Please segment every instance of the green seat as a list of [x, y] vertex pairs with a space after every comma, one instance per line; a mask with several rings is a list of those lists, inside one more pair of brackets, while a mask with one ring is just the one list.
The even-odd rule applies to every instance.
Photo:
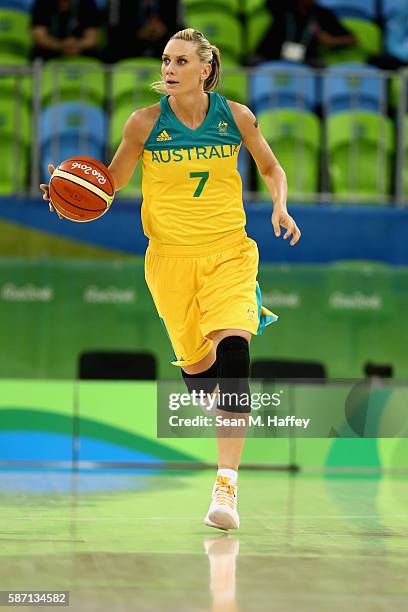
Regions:
[[148, 100], [150, 104], [158, 101], [161, 95], [151, 90], [151, 83], [161, 80], [161, 64], [159, 60], [151, 58], [134, 58], [120, 61], [115, 65], [112, 80], [112, 94], [114, 106], [134, 104], [134, 108], [139, 108], [145, 105], [144, 101]]
[[212, 9], [197, 7], [191, 7], [187, 12], [187, 27], [191, 27], [202, 32], [205, 37], [214, 45], [220, 48], [223, 57], [239, 62], [241, 58], [242, 50], [242, 35], [241, 24], [238, 18], [230, 14]]
[[329, 116], [327, 120], [327, 143], [331, 189], [340, 199], [349, 199], [356, 201], [374, 203], [382, 203], [384, 196], [388, 195], [390, 190], [391, 168], [391, 157], [394, 146], [394, 137], [392, 121], [388, 118], [372, 112], [359, 111], [354, 113], [344, 112]]
[[241, 4], [244, 14], [248, 16], [254, 14], [256, 10], [257, 11], [261, 9], [266, 9], [267, 5], [266, 0], [241, 0]]
[[98, 59], [83, 57], [72, 59], [60, 59], [52, 60], [46, 63], [42, 72], [41, 96], [43, 107], [55, 102], [75, 101], [91, 103], [100, 106], [104, 105], [105, 95], [105, 73], [103, 65]]
[[27, 66], [28, 64], [27, 59], [21, 56], [9, 53], [0, 53], [0, 65], [3, 66]]
[[321, 56], [327, 64], [332, 64], [346, 62], [360, 62], [365, 63], [371, 55], [376, 55], [380, 53], [382, 48], [382, 35], [381, 30], [378, 25], [370, 21], [352, 18], [342, 18], [340, 21], [348, 30], [354, 34], [357, 39], [357, 45], [353, 47], [343, 49], [339, 48], [331, 51], [326, 50], [322, 50]]
[[255, 53], [257, 49], [273, 22], [273, 18], [270, 12], [266, 9], [261, 9], [256, 11], [251, 14], [248, 14], [247, 21], [246, 54], [250, 55]]
[[[263, 135], [268, 142], [287, 175], [289, 191], [289, 195], [292, 197], [319, 192], [319, 170], [321, 139], [321, 128], [319, 119], [314, 113], [292, 109], [276, 109], [259, 113], [258, 118]], [[267, 188], [262, 178], [258, 172], [258, 190], [263, 193], [268, 193]]]
[[[110, 120], [109, 139], [109, 143], [111, 151], [111, 155], [113, 156], [117, 149], [121, 141], [123, 133], [123, 129], [126, 121], [133, 111], [135, 110], [133, 104], [125, 105], [123, 104], [113, 109]], [[128, 185], [117, 193], [119, 197], [124, 197], [133, 198], [141, 195], [142, 169], [142, 164], [140, 159], [135, 171]]]
[[248, 97], [247, 93], [248, 87], [248, 80], [247, 75], [240, 66], [233, 62], [226, 60], [222, 60], [221, 78], [217, 90], [221, 94], [227, 98], [240, 103], [247, 103]]
[[16, 75], [14, 68], [17, 67], [30, 67], [25, 58], [19, 56], [7, 54], [0, 54], [0, 68], [6, 68], [10, 69], [10, 74], [0, 74], [0, 97], [5, 98], [10, 97], [14, 97], [25, 101], [25, 103], [31, 105], [32, 91], [32, 80], [31, 75]]
[[20, 192], [26, 189], [27, 185], [28, 171], [28, 161], [29, 147], [31, 140], [31, 129], [30, 114], [25, 104], [17, 104], [14, 98], [6, 98], [0, 97], [0, 156], [1, 160], [0, 169], [0, 195], [8, 194]]
[[[233, 13], [237, 14], [240, 12], [241, 0], [211, 0], [211, 10], [219, 10], [229, 14]], [[208, 10], [208, 3], [203, 0], [184, 0], [183, 5], [188, 12], [191, 9], [195, 10], [196, 8], [201, 9]]]
[[[122, 139], [124, 126], [127, 120], [132, 113], [135, 109], [133, 103], [128, 103], [127, 105], [121, 104], [113, 107], [110, 119], [109, 134], [109, 139], [110, 145], [112, 149], [112, 154], [116, 150], [120, 143]], [[143, 106], [147, 106], [149, 104], [144, 103]]]
[[0, 9], [0, 53], [9, 53], [28, 57], [31, 44], [30, 21], [30, 17], [28, 13], [4, 9]]

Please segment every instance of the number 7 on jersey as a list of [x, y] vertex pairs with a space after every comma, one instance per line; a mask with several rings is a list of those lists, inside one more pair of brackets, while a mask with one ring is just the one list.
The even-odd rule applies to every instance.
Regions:
[[193, 197], [200, 197], [200, 196], [207, 181], [209, 177], [209, 172], [191, 172], [189, 175], [190, 178], [200, 178], [200, 180], [195, 191], [193, 195]]

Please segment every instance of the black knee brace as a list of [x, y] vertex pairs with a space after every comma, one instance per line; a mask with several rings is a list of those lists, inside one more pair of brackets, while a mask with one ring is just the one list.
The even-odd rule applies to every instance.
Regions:
[[231, 412], [247, 413], [251, 412], [249, 381], [248, 383], [250, 366], [249, 347], [247, 340], [239, 336], [228, 336], [219, 342], [217, 350], [218, 375], [220, 394], [219, 409]]
[[216, 360], [210, 368], [203, 372], [194, 374], [188, 374], [182, 370], [181, 371], [183, 377], [188, 390], [190, 393], [203, 391], [205, 393], [212, 393], [217, 385], [218, 381], [217, 376], [217, 362]]

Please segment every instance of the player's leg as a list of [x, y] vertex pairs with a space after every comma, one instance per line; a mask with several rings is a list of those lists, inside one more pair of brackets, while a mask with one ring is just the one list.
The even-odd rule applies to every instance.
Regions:
[[[238, 469], [246, 433], [250, 408], [249, 383], [249, 345], [251, 333], [244, 330], [234, 329], [225, 329], [211, 332], [207, 335], [213, 342], [213, 354], [209, 357], [188, 368], [196, 385], [201, 386], [206, 381], [197, 377], [201, 375], [207, 376], [209, 371], [213, 377], [216, 369], [221, 400], [224, 404], [222, 408], [217, 410], [217, 415], [222, 417], [223, 423], [217, 427], [218, 463], [218, 472], [213, 488], [211, 505], [205, 520], [207, 525], [223, 529], [239, 528], [239, 518], [237, 510], [237, 483]], [[216, 359], [209, 368], [205, 369], [214, 358]], [[238, 425], [230, 425], [232, 418]]]
[[231, 329], [213, 331], [208, 335], [213, 341], [216, 348], [218, 378], [221, 398], [225, 405], [219, 409], [219, 413], [228, 423], [229, 419], [239, 420], [239, 422], [245, 421], [245, 425], [240, 425], [232, 427], [226, 425], [217, 429], [218, 463], [218, 468], [238, 471], [241, 456], [245, 439], [250, 409], [249, 400], [249, 370], [250, 366], [249, 347], [251, 333], [245, 330]]
[[[236, 394], [244, 394], [247, 401], [249, 394], [249, 345], [251, 333], [244, 330], [234, 329], [226, 329], [210, 332], [207, 337], [213, 341], [213, 347], [207, 356], [195, 364], [181, 368], [181, 372], [189, 392], [195, 392], [213, 393], [218, 383], [226, 398], [232, 398], [225, 410], [219, 409], [217, 413], [227, 419], [245, 417], [245, 413], [249, 412], [248, 402], [242, 401], [239, 407], [234, 405]], [[240, 429], [236, 427], [232, 430], [228, 425], [226, 429], [220, 428], [216, 430], [221, 433], [218, 439], [218, 468], [238, 470], [239, 463], [246, 432], [246, 427], [242, 429], [243, 439], [239, 437]]]
[[[218, 377], [218, 373], [216, 357], [214, 346], [211, 347], [210, 353], [196, 363], [189, 366], [185, 366], [181, 367], [181, 373], [187, 388], [190, 394], [196, 393], [198, 395], [202, 394], [204, 399], [200, 399], [200, 405], [205, 412], [207, 416], [214, 413], [214, 403], [210, 403], [209, 396], [217, 392]], [[210, 413], [210, 408], [212, 409]]]

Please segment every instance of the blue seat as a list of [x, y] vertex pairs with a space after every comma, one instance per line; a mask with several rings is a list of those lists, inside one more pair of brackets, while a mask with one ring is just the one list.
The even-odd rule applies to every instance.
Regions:
[[84, 155], [104, 161], [107, 131], [107, 119], [104, 111], [95, 106], [73, 102], [52, 105], [43, 110], [40, 117], [40, 135], [39, 139], [41, 151], [41, 165], [44, 180], [48, 180], [49, 176], [47, 168], [49, 162], [56, 164], [72, 156]]
[[333, 66], [328, 69], [327, 74], [323, 81], [323, 103], [328, 114], [356, 109], [377, 112], [383, 112], [386, 106], [386, 84], [380, 73], [376, 68], [364, 64], [352, 63], [345, 63]]
[[9, 9], [29, 13], [30, 13], [35, 0], [0, 0], [0, 9]]
[[381, 5], [381, 14], [384, 19], [387, 20], [393, 17], [400, 12], [401, 9], [405, 0], [382, 0]]
[[370, 20], [375, 20], [377, 16], [377, 11], [376, 0], [319, 0], [319, 5], [329, 9], [335, 13], [339, 17], [352, 17]]
[[250, 96], [252, 106], [256, 112], [274, 108], [297, 108], [303, 110], [313, 111], [318, 104], [317, 80], [312, 70], [305, 65], [282, 61], [272, 61], [260, 64], [255, 70], [250, 82]]

